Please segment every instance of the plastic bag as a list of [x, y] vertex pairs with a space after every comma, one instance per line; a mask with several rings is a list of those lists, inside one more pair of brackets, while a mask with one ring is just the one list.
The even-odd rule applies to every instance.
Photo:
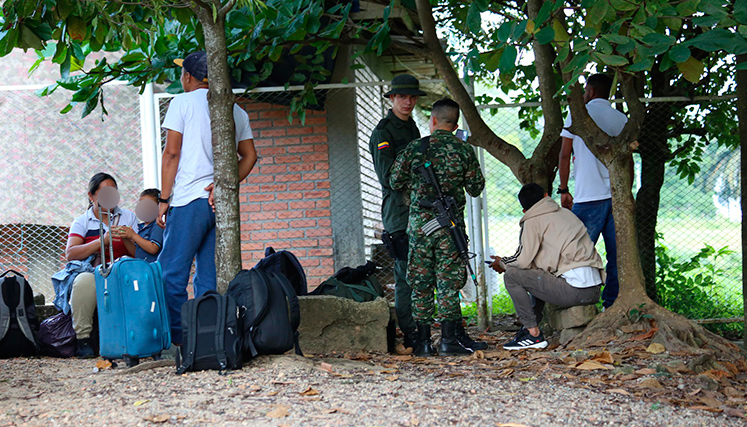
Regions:
[[46, 355], [54, 357], [67, 358], [74, 356], [76, 349], [76, 336], [73, 327], [71, 316], [63, 313], [59, 313], [46, 319], [41, 323], [38, 335], [38, 339], [42, 348], [42, 352]]

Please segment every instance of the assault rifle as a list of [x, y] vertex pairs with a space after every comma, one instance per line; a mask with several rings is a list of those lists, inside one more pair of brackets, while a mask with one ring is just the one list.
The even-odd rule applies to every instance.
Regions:
[[420, 149], [426, 160], [424, 164], [414, 169], [419, 173], [428, 184], [433, 186], [437, 193], [436, 199], [432, 201], [424, 200], [419, 200], [419, 205], [425, 208], [432, 209], [436, 214], [437, 217], [425, 224], [422, 229], [427, 236], [442, 228], [448, 228], [460, 258], [467, 269], [475, 285], [477, 286], [477, 280], [469, 262], [472, 257], [468, 249], [468, 238], [462, 226], [461, 216], [458, 211], [458, 206], [453, 196], [448, 196], [443, 193], [439, 183], [432, 168], [432, 164], [428, 158], [427, 153], [430, 137], [427, 136], [421, 139], [421, 145]]

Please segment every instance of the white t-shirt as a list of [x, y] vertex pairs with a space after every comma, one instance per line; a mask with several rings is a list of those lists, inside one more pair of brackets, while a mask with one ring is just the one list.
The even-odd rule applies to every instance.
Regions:
[[[203, 88], [178, 95], [172, 99], [163, 122], [162, 127], [182, 134], [182, 144], [178, 167], [173, 190], [173, 197], [171, 205], [175, 207], [184, 206], [199, 198], [207, 198], [209, 194], [203, 189], [213, 182], [214, 167], [211, 128], [207, 97], [208, 90]], [[234, 115], [236, 134], [236, 147], [240, 141], [254, 138], [247, 113], [234, 103]]]
[[571, 286], [577, 288], [586, 288], [598, 285], [602, 283], [601, 275], [598, 269], [587, 266], [582, 267], [578, 267], [568, 271], [560, 275]]
[[[100, 236], [99, 225], [101, 221], [94, 215], [93, 208], [89, 208], [86, 213], [78, 217], [72, 222], [69, 232], [69, 236], [75, 236], [83, 239], [84, 243], [88, 243], [94, 240], [98, 240]], [[137, 234], [139, 231], [138, 219], [133, 211], [116, 207], [112, 211], [112, 215], [111, 222], [112, 226], [130, 226]], [[121, 240], [113, 240], [113, 250], [115, 259], [128, 254], [126, 248]], [[102, 222], [104, 233], [109, 231], [108, 222]], [[108, 261], [108, 251], [106, 254]]]
[[[565, 121], [561, 136], [572, 139], [573, 143], [573, 171], [575, 179], [574, 203], [578, 203], [602, 200], [611, 198], [609, 173], [607, 169], [594, 155], [588, 148], [582, 138], [570, 133], [567, 129], [572, 124], [570, 113]], [[588, 113], [600, 129], [611, 136], [618, 136], [621, 132], [628, 120], [626, 115], [612, 107], [607, 99], [596, 98], [589, 101], [586, 105]]]

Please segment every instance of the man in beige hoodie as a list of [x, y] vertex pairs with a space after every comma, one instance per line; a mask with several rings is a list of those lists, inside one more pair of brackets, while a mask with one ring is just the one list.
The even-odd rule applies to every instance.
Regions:
[[539, 184], [532, 183], [523, 186], [518, 195], [524, 214], [521, 220], [520, 244], [515, 255], [508, 257], [490, 256], [494, 260], [489, 266], [499, 273], [505, 273], [505, 287], [513, 302], [522, 327], [514, 339], [502, 347], [507, 350], [518, 350], [526, 348], [546, 348], [547, 342], [538, 327], [545, 301], [563, 308], [574, 306], [595, 304], [599, 299], [604, 276], [604, 264], [588, 234], [584, 225], [571, 211], [560, 207]]

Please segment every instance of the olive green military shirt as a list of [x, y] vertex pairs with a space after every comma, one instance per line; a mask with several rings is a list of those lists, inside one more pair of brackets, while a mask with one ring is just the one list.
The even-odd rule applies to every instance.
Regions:
[[458, 206], [458, 216], [462, 216], [466, 201], [465, 191], [475, 198], [484, 190], [485, 182], [477, 157], [472, 147], [446, 130], [437, 130], [430, 137], [430, 145], [427, 152], [427, 160], [421, 151], [420, 139], [412, 141], [398, 157], [391, 169], [390, 185], [393, 189], [407, 193], [411, 202], [409, 214], [409, 232], [416, 232], [435, 216], [433, 209], [419, 206], [419, 200], [435, 201], [437, 194], [435, 187], [427, 183], [416, 169], [428, 160], [444, 195], [454, 197]]
[[403, 192], [393, 190], [390, 184], [390, 170], [397, 156], [407, 145], [411, 141], [420, 137], [419, 131], [413, 119], [409, 117], [408, 121], [402, 121], [390, 109], [388, 115], [378, 123], [370, 138], [369, 147], [378, 179], [382, 187], [382, 218], [384, 229], [390, 233], [407, 230], [409, 208], [403, 203]]

